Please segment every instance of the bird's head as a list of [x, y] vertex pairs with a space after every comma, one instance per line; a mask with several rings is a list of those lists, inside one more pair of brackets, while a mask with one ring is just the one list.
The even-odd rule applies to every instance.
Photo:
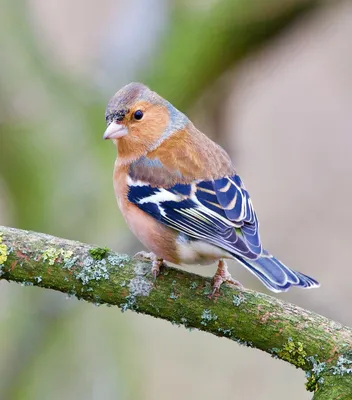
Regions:
[[155, 150], [162, 142], [174, 133], [185, 128], [189, 121], [187, 117], [179, 111], [167, 101], [144, 85], [140, 83], [130, 83], [119, 90], [108, 103], [105, 115], [107, 126], [103, 139], [113, 139], [118, 146], [119, 156], [138, 158], [149, 151]]

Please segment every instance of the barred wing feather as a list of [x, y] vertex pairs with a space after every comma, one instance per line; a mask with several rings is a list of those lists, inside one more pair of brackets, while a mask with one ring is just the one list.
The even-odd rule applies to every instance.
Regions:
[[129, 188], [128, 199], [142, 210], [168, 226], [181, 232], [192, 238], [205, 241], [221, 248], [235, 255], [239, 255], [253, 260], [259, 257], [262, 251], [258, 230], [258, 222], [250, 198], [239, 177], [236, 175], [210, 181], [196, 181], [191, 184], [178, 184], [168, 189], [152, 187], [146, 183], [129, 179]]
[[314, 279], [286, 266], [268, 252], [262, 248], [258, 231], [259, 224], [250, 198], [239, 176], [234, 176], [208, 181], [196, 181], [191, 184], [177, 184], [167, 189], [151, 186], [147, 183], [139, 181], [133, 181], [130, 177], [128, 182], [129, 188], [128, 199], [142, 210], [166, 225], [192, 238], [207, 242], [226, 250], [259, 279], [269, 289], [275, 292], [287, 291], [292, 285], [307, 288], [319, 287], [319, 283]]

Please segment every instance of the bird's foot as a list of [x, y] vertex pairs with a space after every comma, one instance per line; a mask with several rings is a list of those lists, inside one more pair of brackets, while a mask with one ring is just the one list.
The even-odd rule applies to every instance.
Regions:
[[239, 289], [243, 289], [243, 285], [238, 281], [232, 278], [231, 274], [229, 273], [227, 265], [225, 261], [224, 260], [220, 260], [218, 264], [218, 267], [216, 272], [213, 278], [213, 286], [212, 284], [213, 289], [212, 293], [210, 297], [212, 298], [216, 293], [219, 293], [221, 285], [226, 282], [238, 287]]
[[134, 258], [142, 260], [144, 259], [151, 261], [152, 261], [156, 258], [155, 254], [151, 252], [141, 251], [137, 253], [132, 257]]
[[158, 257], [153, 253], [151, 252], [142, 251], [135, 254], [134, 257], [135, 258], [143, 260], [148, 260], [152, 262], [152, 267], [151, 271], [155, 281], [155, 278], [159, 275], [161, 267], [165, 266], [167, 264], [165, 264], [163, 259]]

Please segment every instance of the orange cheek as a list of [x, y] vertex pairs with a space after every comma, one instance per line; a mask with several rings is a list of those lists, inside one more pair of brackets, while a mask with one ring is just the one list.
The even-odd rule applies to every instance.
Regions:
[[145, 152], [147, 144], [142, 140], [138, 132], [130, 132], [129, 134], [119, 139], [118, 144], [118, 155], [121, 157], [129, 157], [137, 158]]
[[130, 127], [128, 136], [135, 142], [141, 141], [147, 144], [148, 147], [157, 141], [161, 136], [167, 127], [168, 123], [168, 115], [162, 114], [152, 115], [146, 116], [145, 120], [138, 122], [134, 122]]
[[118, 153], [120, 157], [127, 157], [131, 160], [132, 156], [135, 159], [146, 153], [157, 141], [161, 136], [167, 127], [169, 122], [169, 116], [166, 107], [159, 107], [154, 110], [148, 109], [145, 113], [145, 117], [140, 121], [132, 121], [128, 123], [129, 133], [118, 141]]

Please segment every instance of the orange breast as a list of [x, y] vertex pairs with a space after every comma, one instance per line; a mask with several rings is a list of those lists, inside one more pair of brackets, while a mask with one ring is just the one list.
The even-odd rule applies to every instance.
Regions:
[[127, 196], [128, 187], [127, 184], [128, 165], [121, 164], [116, 159], [114, 171], [114, 188], [119, 207], [129, 227], [133, 233], [143, 245], [159, 257], [169, 262], [176, 263], [180, 262], [177, 252], [176, 243], [178, 232], [162, 224], [141, 210], [135, 205], [129, 202]]

